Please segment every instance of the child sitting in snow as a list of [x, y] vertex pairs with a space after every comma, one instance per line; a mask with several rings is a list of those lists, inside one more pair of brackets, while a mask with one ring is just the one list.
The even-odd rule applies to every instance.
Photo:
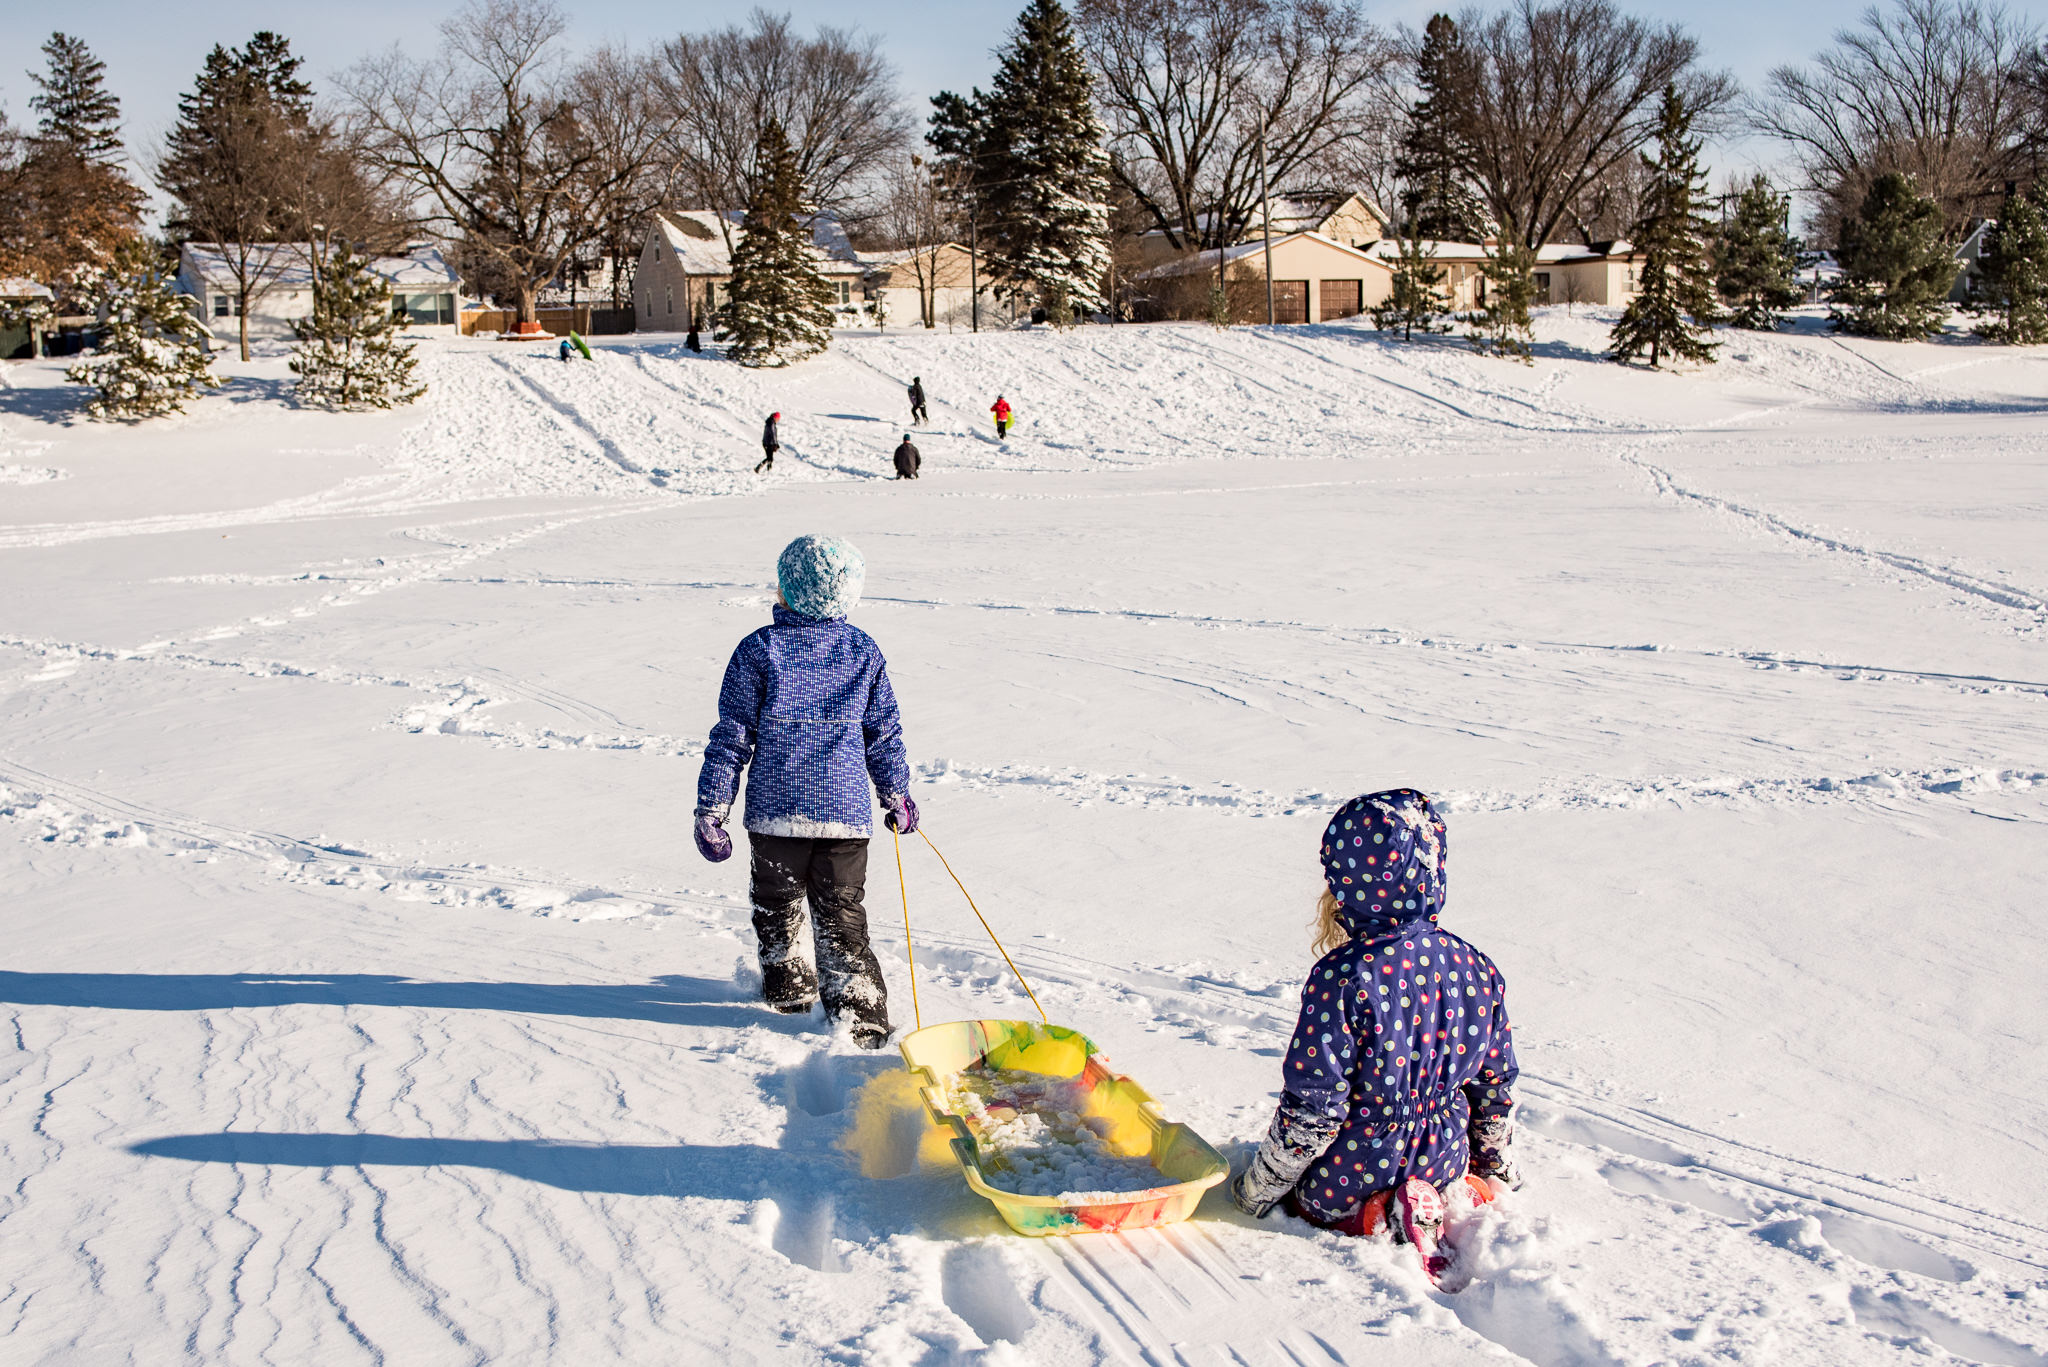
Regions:
[[1518, 1076], [1501, 975], [1486, 955], [1436, 925], [1445, 893], [1447, 840], [1444, 824], [1423, 794], [1406, 788], [1364, 795], [1341, 807], [1325, 829], [1321, 852], [1327, 887], [1320, 900], [1319, 957], [1304, 987], [1300, 1020], [1283, 1066], [1284, 1090], [1264, 1143], [1231, 1188], [1239, 1207], [1261, 1217], [1279, 1202], [1310, 1223], [1352, 1235], [1372, 1235], [1390, 1216], [1428, 1262], [1445, 1212], [1441, 1187], [1473, 1176], [1475, 1196], [1491, 1200], [1494, 1184], [1519, 1185], [1510, 1159], [1512, 1088]]
[[[726, 670], [699, 781], [694, 840], [704, 857], [716, 863], [731, 856], [731, 838], [723, 828], [743, 770], [750, 763], [744, 821], [752, 853], [752, 903], [765, 1003], [781, 1012], [802, 1012], [820, 997], [833, 1021], [849, 1018], [855, 1043], [878, 1049], [890, 1035], [884, 981], [869, 942], [863, 899], [871, 821], [870, 780], [892, 830], [908, 834], [918, 829], [898, 711], [881, 652], [870, 636], [846, 622], [864, 583], [864, 562], [857, 549], [843, 539], [805, 535], [788, 544], [778, 559], [779, 602], [771, 623], [741, 641]], [[808, 894], [816, 969], [799, 945]]]

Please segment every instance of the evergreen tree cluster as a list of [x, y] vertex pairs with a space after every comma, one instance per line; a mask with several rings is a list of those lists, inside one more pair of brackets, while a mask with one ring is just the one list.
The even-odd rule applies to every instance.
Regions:
[[1972, 309], [1990, 317], [1974, 331], [1990, 340], [2017, 345], [2048, 344], [2048, 181], [2038, 181], [2024, 194], [2009, 194], [1995, 224], [1990, 228], [1979, 264], [1980, 273]]
[[297, 388], [301, 402], [341, 410], [387, 408], [414, 401], [426, 390], [414, 382], [415, 346], [399, 341], [389, 285], [370, 270], [368, 260], [344, 248], [325, 263], [315, 284], [312, 313], [293, 326], [298, 340], [289, 368], [299, 377]]
[[41, 117], [33, 130], [19, 135], [0, 116], [0, 275], [24, 275], [62, 290], [95, 263], [104, 263], [117, 244], [139, 231], [145, 196], [121, 167], [120, 102], [105, 86], [104, 65], [83, 42], [59, 31], [42, 44], [46, 70], [30, 75], [36, 91], [27, 103]]
[[154, 248], [138, 237], [119, 243], [105, 263], [87, 270], [78, 284], [82, 303], [101, 318], [99, 344], [92, 358], [71, 367], [65, 374], [69, 381], [93, 386], [97, 393], [86, 408], [95, 418], [132, 420], [177, 412], [202, 389], [219, 384], [211, 372], [203, 326], [192, 313], [189, 299], [176, 291]]
[[1656, 157], [1644, 157], [1650, 180], [1631, 245], [1644, 256], [1637, 291], [1611, 332], [1611, 355], [1622, 362], [1644, 355], [1653, 369], [1667, 359], [1709, 363], [1718, 345], [1708, 339], [1721, 316], [1710, 255], [1710, 228], [1705, 215], [1704, 174], [1698, 162], [1702, 141], [1691, 134], [1692, 114], [1676, 86], [1666, 86], [1660, 109]]
[[1730, 309], [1729, 324], [1746, 330], [1771, 331], [1782, 326], [1784, 311], [1799, 304], [1804, 295], [1796, 280], [1797, 258], [1795, 245], [1786, 227], [1790, 199], [1775, 192], [1764, 175], [1757, 173], [1739, 194], [1731, 215], [1715, 243], [1714, 258], [1717, 292]]
[[1853, 335], [1892, 340], [1917, 340], [1938, 334], [1949, 312], [1948, 295], [1960, 270], [1952, 247], [1943, 240], [1943, 215], [1939, 206], [1902, 173], [1888, 173], [1875, 178], [1855, 217], [1843, 222], [1838, 260], [1844, 274], [1833, 294], [1832, 326]]
[[928, 138], [948, 176], [965, 194], [999, 292], [1014, 301], [1042, 308], [1049, 322], [1066, 326], [1078, 313], [1102, 309], [1110, 256], [1108, 233], [1109, 161], [1103, 146], [1105, 130], [1095, 110], [1090, 73], [1067, 14], [1057, 0], [1034, 0], [1021, 14], [1000, 57], [990, 93], [937, 95]]
[[730, 297], [724, 324], [731, 335], [728, 356], [750, 366], [784, 366], [825, 350], [830, 341], [833, 318], [831, 290], [818, 273], [795, 154], [780, 123], [771, 121], [762, 135], [754, 191], [746, 207], [745, 231], [732, 255]]

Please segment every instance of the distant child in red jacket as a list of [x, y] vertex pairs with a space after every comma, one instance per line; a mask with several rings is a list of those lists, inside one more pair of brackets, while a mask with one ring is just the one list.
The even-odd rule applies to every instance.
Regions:
[[1003, 396], [999, 395], [990, 410], [994, 416], [996, 428], [999, 439], [1006, 439], [1007, 431], [1010, 424], [1012, 409]]

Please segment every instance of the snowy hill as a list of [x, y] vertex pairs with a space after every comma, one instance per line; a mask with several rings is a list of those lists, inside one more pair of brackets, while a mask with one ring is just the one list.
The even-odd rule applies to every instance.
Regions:
[[[0, 1069], [0, 1317], [10, 1362], [611, 1362], [1628, 1364], [2048, 1363], [2048, 1009], [2038, 873], [2048, 859], [2048, 350], [1838, 341], [1818, 329], [1727, 338], [1720, 366], [1676, 377], [1602, 363], [1605, 317], [1544, 316], [1534, 368], [1345, 327], [856, 336], [791, 372], [748, 372], [657, 339], [623, 339], [583, 365], [503, 342], [430, 345], [418, 409], [353, 418], [292, 409], [282, 359], [259, 359], [183, 419], [126, 429], [81, 422], [56, 362], [0, 366], [0, 1003], [15, 1040]], [[1522, 1055], [1525, 1189], [1466, 1223], [1469, 1288], [1437, 1293], [1390, 1247], [1242, 1217], [1218, 1190], [1186, 1226], [1037, 1242], [1010, 1236], [923, 1131], [900, 1065], [750, 1003], [745, 859], [707, 866], [688, 842], [697, 763], [730, 647], [766, 617], [776, 550], [811, 529], [850, 536], [871, 566], [859, 622], [888, 651], [927, 823], [1051, 1011], [1234, 1157], [1264, 1131], [1306, 964], [1322, 821], [1354, 792], [1413, 783], [1450, 813], [1450, 926], [1501, 963]], [[905, 846], [924, 1020], [1029, 1013], [1029, 1005], [928, 851]], [[883, 843], [867, 899], [899, 1026], [911, 1022], [899, 894]], [[933, 396], [921, 481], [885, 480], [915, 374]], [[779, 408], [786, 446], [771, 477], [753, 476], [761, 417]], [[1000, 391], [1019, 421], [999, 444], [985, 412]]]

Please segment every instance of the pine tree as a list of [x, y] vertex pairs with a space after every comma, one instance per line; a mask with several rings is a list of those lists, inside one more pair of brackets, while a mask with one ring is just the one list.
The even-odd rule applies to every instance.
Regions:
[[1444, 268], [1435, 262], [1432, 244], [1417, 236], [1401, 237], [1391, 273], [1390, 290], [1386, 299], [1372, 309], [1373, 326], [1382, 331], [1399, 330], [1407, 342], [1418, 329], [1426, 334], [1449, 332], [1450, 324], [1444, 320], [1450, 309], [1450, 297], [1444, 286]]
[[179, 411], [201, 388], [219, 384], [210, 371], [203, 328], [190, 309], [190, 301], [174, 289], [155, 248], [136, 237], [120, 244], [104, 264], [88, 272], [79, 287], [83, 302], [100, 318], [101, 337], [94, 357], [66, 371], [68, 381], [95, 386], [98, 392], [86, 407], [95, 418], [138, 419]]
[[1835, 329], [1855, 335], [1892, 340], [1915, 340], [1938, 334], [1949, 311], [1947, 296], [1959, 271], [1952, 248], [1942, 240], [1943, 215], [1937, 203], [1920, 193], [1910, 177], [1894, 172], [1876, 177], [1855, 218], [1843, 222], [1838, 260], [1844, 275], [1831, 296], [1838, 307], [1829, 314]]
[[1702, 141], [1691, 136], [1692, 115], [1676, 86], [1667, 86], [1661, 103], [1656, 158], [1643, 158], [1650, 177], [1632, 245], [1643, 254], [1639, 292], [1624, 309], [1611, 334], [1611, 356], [1622, 362], [1646, 352], [1652, 369], [1667, 355], [1677, 360], [1711, 362], [1718, 345], [1710, 341], [1713, 324], [1721, 319], [1708, 247], [1709, 226], [1704, 213], [1704, 174], [1697, 161]]
[[80, 40], [56, 32], [43, 46], [48, 71], [30, 76], [39, 91], [29, 103], [41, 116], [37, 129], [16, 141], [18, 153], [0, 178], [0, 254], [8, 272], [24, 273], [61, 289], [140, 227], [146, 195], [129, 180], [121, 161], [118, 100], [104, 88], [104, 66]]
[[1715, 243], [1716, 288], [1722, 300], [1732, 306], [1729, 321], [1735, 328], [1770, 331], [1782, 326], [1784, 311], [1798, 304], [1804, 295], [1796, 280], [1797, 260], [1795, 246], [1785, 226], [1789, 198], [1773, 191], [1767, 178], [1759, 172], [1739, 194], [1733, 214]]
[[1103, 146], [1104, 128], [1094, 109], [1091, 74], [1065, 11], [1057, 0], [1033, 0], [1018, 19], [980, 113], [981, 136], [974, 163], [978, 205], [992, 270], [1007, 298], [1040, 306], [1054, 325], [1069, 325], [1077, 311], [1103, 308], [1103, 288], [1110, 262], [1108, 235], [1109, 162]]
[[1401, 202], [1407, 236], [1436, 240], [1479, 241], [1485, 236], [1486, 213], [1463, 178], [1468, 149], [1462, 122], [1465, 105], [1465, 67], [1467, 59], [1457, 25], [1448, 15], [1436, 14], [1429, 21], [1415, 63], [1415, 79], [1422, 96], [1410, 107], [1393, 170], [1404, 186]]
[[119, 100], [105, 89], [104, 65], [82, 41], [57, 31], [41, 46], [47, 60], [48, 75], [29, 74], [40, 91], [28, 104], [42, 116], [37, 134], [41, 140], [63, 142], [86, 160], [110, 166], [118, 161], [122, 145], [119, 130]]
[[324, 265], [314, 290], [313, 311], [294, 325], [298, 343], [289, 368], [299, 376], [298, 393], [302, 402], [338, 409], [386, 408], [415, 401], [426, 389], [412, 381], [416, 364], [413, 344], [399, 342], [389, 285], [369, 269], [368, 261], [344, 248]]
[[732, 338], [727, 354], [749, 366], [783, 366], [823, 351], [829, 345], [833, 318], [831, 291], [817, 272], [794, 152], [780, 123], [771, 120], [764, 131], [757, 153], [756, 189], [746, 208], [744, 234], [733, 252], [726, 324]]
[[1516, 235], [1504, 234], [1481, 264], [1484, 293], [1480, 309], [1462, 316], [1468, 327], [1467, 338], [1479, 352], [1517, 359], [1533, 365], [1533, 331], [1531, 311], [1535, 295], [1534, 268], [1537, 260], [1535, 251], [1521, 243]]
[[2019, 346], [2048, 342], [2048, 181], [2037, 181], [2025, 195], [2009, 194], [1994, 226], [1988, 230], [1984, 251], [1980, 259], [1975, 311], [1991, 314], [1993, 320], [1974, 329], [1980, 337]]

